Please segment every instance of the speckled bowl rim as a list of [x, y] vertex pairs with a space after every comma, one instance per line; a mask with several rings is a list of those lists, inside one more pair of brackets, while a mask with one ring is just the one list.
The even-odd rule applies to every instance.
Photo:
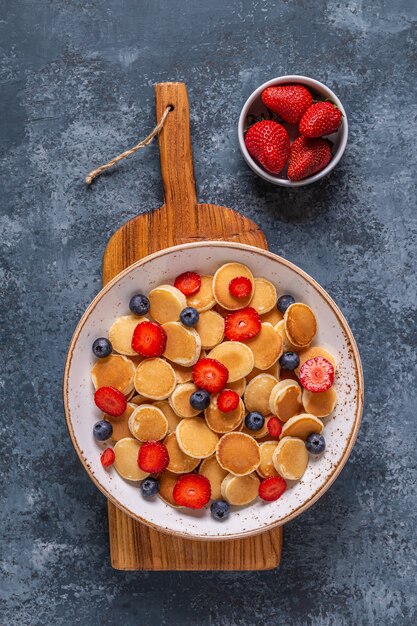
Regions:
[[[340, 474], [349, 457], [357, 437], [362, 417], [364, 394], [364, 384], [361, 360], [356, 342], [347, 321], [336, 304], [326, 291], [308, 274], [292, 263], [282, 257], [271, 252], [257, 247], [233, 242], [211, 241], [205, 241], [182, 244], [170, 247], [149, 255], [131, 265], [117, 275], [100, 291], [87, 308], [78, 323], [70, 343], [66, 360], [63, 381], [63, 397], [67, 428], [72, 442], [79, 458], [90, 478], [99, 490], [118, 508], [137, 521], [146, 525], [159, 532], [192, 540], [211, 541], [220, 541], [238, 539], [256, 535], [270, 531], [296, 518], [314, 504], [329, 488]], [[68, 383], [70, 370], [74, 349], [80, 333], [93, 310], [106, 293], [124, 277], [137, 268], [159, 257], [188, 249], [211, 246], [229, 249], [238, 249], [259, 254], [278, 262], [294, 271], [311, 285], [326, 302], [334, 313], [350, 344], [352, 350], [355, 367], [356, 389], [356, 409], [355, 420], [346, 446], [339, 462], [324, 484], [305, 502], [290, 513], [286, 517], [254, 530], [222, 536], [210, 536], [190, 534], [185, 532], [168, 529], [148, 521], [129, 509], [118, 501], [97, 479], [92, 473], [79, 445], [72, 426], [68, 397], [69, 393]]]

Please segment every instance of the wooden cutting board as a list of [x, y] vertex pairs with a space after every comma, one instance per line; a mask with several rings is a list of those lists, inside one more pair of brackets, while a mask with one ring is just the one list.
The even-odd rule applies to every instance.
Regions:
[[[103, 286], [127, 267], [142, 257], [169, 246], [200, 240], [219, 240], [236, 241], [267, 249], [267, 243], [264, 234], [255, 223], [230, 209], [212, 204], [198, 204], [196, 195], [189, 124], [189, 107], [186, 86], [182, 83], [162, 83], [156, 85], [156, 109], [158, 122], [168, 105], [172, 107], [159, 138], [161, 170], [164, 192], [164, 203], [161, 208], [138, 216], [126, 223], [111, 237], [103, 256]], [[188, 540], [156, 531], [136, 521], [108, 502], [109, 529], [112, 567], [122, 570], [252, 570], [271, 569], [277, 567], [280, 561], [282, 544], [282, 529], [278, 528], [254, 537], [236, 540], [212, 541]]]

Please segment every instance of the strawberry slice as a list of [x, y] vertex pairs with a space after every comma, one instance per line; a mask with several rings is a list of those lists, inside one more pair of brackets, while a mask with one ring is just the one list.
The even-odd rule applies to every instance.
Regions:
[[115, 460], [115, 454], [113, 449], [112, 448], [108, 448], [103, 451], [103, 452], [100, 457], [101, 463], [103, 467], [108, 467], [112, 466]]
[[157, 441], [152, 441], [141, 444], [138, 454], [138, 466], [142, 471], [154, 474], [165, 470], [169, 463], [169, 454], [165, 445]]
[[281, 435], [282, 429], [283, 427], [281, 422], [275, 415], [268, 420], [267, 424], [267, 428], [269, 433], [272, 437], [277, 438]]
[[145, 321], [138, 324], [133, 332], [132, 343], [131, 343], [133, 350], [144, 357], [158, 357], [162, 355], [165, 350], [167, 339], [166, 331], [157, 322]]
[[224, 389], [219, 395], [217, 399], [217, 407], [221, 412], [226, 413], [233, 411], [238, 407], [240, 399], [239, 395], [234, 391], [230, 389]]
[[225, 328], [224, 333], [227, 339], [234, 341], [246, 341], [256, 336], [261, 331], [261, 320], [259, 315], [255, 309], [251, 307], [246, 307], [228, 314], [225, 320]]
[[125, 396], [118, 390], [112, 387], [101, 387], [94, 393], [94, 401], [96, 405], [100, 410], [109, 415], [114, 417], [118, 417], [122, 415], [126, 409], [127, 403]]
[[193, 383], [199, 388], [207, 391], [211, 394], [220, 392], [225, 386], [228, 379], [229, 373], [227, 368], [217, 360], [208, 358], [202, 358], [194, 366], [192, 373]]
[[180, 275], [175, 279], [174, 286], [182, 292], [185, 296], [189, 296], [195, 294], [200, 290], [201, 284], [201, 278], [199, 274], [195, 272], [185, 272]]
[[251, 294], [252, 290], [252, 283], [248, 277], [239, 276], [232, 279], [229, 284], [229, 291], [232, 296], [238, 299], [246, 298]]
[[181, 476], [176, 483], [173, 490], [173, 500], [180, 506], [185, 506], [194, 509], [199, 509], [206, 505], [209, 501], [211, 496], [211, 488], [209, 480], [204, 476], [197, 474], [187, 474]]
[[262, 481], [259, 486], [259, 494], [260, 498], [266, 501], [270, 502], [275, 501], [281, 497], [286, 490], [287, 487], [286, 482], [281, 476], [273, 476], [275, 477], [270, 477]]
[[317, 357], [307, 360], [300, 369], [299, 377], [301, 385], [307, 390], [313, 393], [318, 393], [326, 391], [333, 385], [334, 379], [334, 367], [328, 360], [321, 356], [317, 356]]

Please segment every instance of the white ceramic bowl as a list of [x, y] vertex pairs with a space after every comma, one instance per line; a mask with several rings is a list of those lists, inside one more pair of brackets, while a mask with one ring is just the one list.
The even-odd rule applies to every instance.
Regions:
[[[287, 75], [270, 80], [259, 87], [250, 95], [242, 109], [238, 125], [238, 136], [240, 148], [245, 161], [254, 172], [272, 184], [289, 187], [300, 187], [316, 182], [331, 172], [340, 160], [346, 147], [348, 135], [348, 123], [345, 109], [337, 96], [332, 90], [322, 83], [309, 77], [298, 75]], [[268, 114], [268, 110], [263, 103], [261, 97], [262, 92], [268, 87], [295, 83], [302, 84], [309, 88], [313, 95], [325, 100], [330, 99], [339, 107], [343, 115], [342, 123], [337, 132], [326, 137], [333, 143], [332, 152], [333, 156], [330, 162], [323, 170], [312, 176], [297, 182], [293, 182], [288, 179], [286, 173], [286, 168], [278, 175], [271, 174], [261, 167], [250, 155], [245, 144], [244, 135], [248, 125], [247, 120], [249, 114], [257, 117]], [[291, 142], [298, 136], [297, 126], [282, 123], [289, 133]]]
[[[223, 242], [199, 242], [172, 247], [151, 255], [136, 263], [120, 274], [99, 293], [87, 309], [76, 328], [68, 353], [64, 379], [64, 402], [69, 433], [81, 461], [97, 487], [120, 508], [136, 519], [163, 531], [199, 539], [217, 539], [234, 538], [258, 533], [289, 521], [313, 504], [335, 480], [347, 460], [356, 438], [361, 418], [363, 398], [363, 378], [359, 354], [348, 324], [331, 298], [313, 279], [297, 267], [275, 254], [242, 244]], [[159, 499], [145, 500], [140, 494], [138, 484], [125, 481], [114, 470], [106, 471], [100, 464], [100, 445], [93, 439], [92, 426], [102, 415], [94, 405], [90, 370], [94, 361], [91, 346], [96, 337], [106, 335], [111, 324], [117, 316], [128, 313], [128, 303], [131, 296], [139, 291], [147, 292], [156, 285], [174, 279], [176, 275], [190, 269], [212, 274], [222, 264], [231, 260], [247, 264], [256, 276], [268, 277], [276, 286], [279, 294], [290, 293], [297, 299], [310, 305], [317, 315], [319, 328], [315, 343], [325, 346], [336, 356], [338, 363], [336, 384], [339, 400], [334, 415], [325, 419], [326, 450], [322, 456], [310, 458], [308, 468], [301, 481], [292, 483], [279, 501], [267, 504], [259, 500], [247, 507], [235, 508], [227, 520], [219, 522], [212, 519], [208, 508], [197, 512], [172, 508]]]

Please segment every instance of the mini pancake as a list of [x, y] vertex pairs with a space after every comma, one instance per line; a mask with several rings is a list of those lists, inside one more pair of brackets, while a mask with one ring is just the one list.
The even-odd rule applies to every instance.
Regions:
[[258, 495], [260, 480], [255, 474], [250, 474], [243, 476], [236, 476], [232, 474], [228, 474], [224, 479], [221, 486], [221, 496], [230, 504], [240, 506], [247, 505], [256, 499]]
[[282, 353], [282, 340], [281, 336], [270, 323], [261, 323], [261, 329], [257, 336], [247, 341], [246, 344], [251, 350], [254, 357], [254, 366], [261, 370], [266, 370], [272, 366], [278, 359]]
[[185, 454], [178, 445], [175, 433], [173, 432], [168, 434], [163, 443], [167, 448], [169, 456], [169, 463], [166, 469], [177, 474], [192, 472], [198, 465], [200, 461]]
[[132, 435], [137, 439], [143, 442], [152, 441], [157, 441], [161, 440], [167, 435], [168, 429], [168, 422], [163, 412], [159, 408], [149, 404], [142, 404], [135, 409], [129, 418], [129, 429]]
[[149, 399], [145, 397], [140, 394], [135, 394], [135, 391], [134, 394], [128, 401], [137, 406], [150, 402], [149, 401]]
[[216, 458], [221, 467], [236, 476], [243, 476], [251, 473], [256, 470], [260, 462], [260, 453], [258, 443], [249, 435], [234, 431], [226, 434], [219, 440], [216, 451]]
[[199, 459], [209, 457], [215, 452], [218, 441], [218, 437], [207, 425], [203, 419], [199, 418], [183, 419], [176, 429], [176, 435], [179, 446], [184, 453], [191, 457]]
[[247, 428], [244, 422], [243, 421], [243, 426], [241, 429], [242, 432], [252, 437], [257, 440], [263, 439], [266, 435], [269, 435], [267, 425], [269, 420], [271, 416], [269, 414], [269, 416], [265, 418], [265, 421], [263, 426], [258, 431], [254, 431]]
[[164, 355], [167, 359], [176, 363], [182, 366], [189, 367], [193, 366], [199, 358], [201, 349], [201, 343], [200, 336], [194, 328], [187, 328], [179, 322], [169, 322], [162, 325], [162, 327], [165, 331], [167, 336], [167, 343]]
[[173, 491], [177, 481], [179, 477], [178, 474], [175, 474], [166, 470], [159, 476], [160, 486], [158, 496], [165, 502], [171, 506], [175, 508], [181, 508], [176, 503], [173, 497]]
[[291, 418], [284, 424], [280, 438], [281, 440], [285, 437], [296, 437], [305, 441], [310, 434], [315, 433], [322, 433], [324, 426], [321, 420], [312, 414], [302, 413]]
[[138, 454], [141, 443], [133, 438], [130, 437], [121, 439], [115, 444], [114, 449], [115, 457], [114, 466], [119, 475], [128, 480], [135, 481], [140, 481], [147, 477], [149, 474], [141, 470], [138, 465]]
[[195, 327], [196, 330], [200, 337], [202, 347], [206, 349], [210, 349], [214, 347], [222, 341], [224, 337], [224, 320], [221, 315], [212, 310], [210, 310], [200, 313], [199, 320]]
[[157, 407], [163, 412], [167, 420], [168, 424], [168, 433], [175, 432], [176, 428], [181, 420], [181, 417], [177, 416], [166, 399], [162, 401], [153, 402], [153, 406]]
[[150, 358], [142, 361], [136, 370], [134, 382], [138, 393], [148, 398], [156, 400], [162, 400], [168, 398], [175, 388], [176, 383], [176, 379], [174, 371], [170, 364], [162, 358]]
[[300, 438], [286, 437], [280, 441], [273, 454], [273, 463], [275, 468], [279, 475], [288, 480], [298, 480], [303, 476], [308, 464], [309, 456], [304, 443]]
[[207, 275], [200, 276], [201, 280], [201, 284], [200, 288], [198, 292], [186, 298], [188, 307], [192, 307], [196, 309], [200, 313], [208, 310], [212, 308], [216, 303], [213, 293], [213, 276]]
[[227, 413], [221, 412], [217, 406], [217, 401], [218, 395], [211, 396], [211, 401], [209, 406], [205, 411], [205, 417], [208, 425], [215, 433], [226, 433], [235, 430], [242, 422], [245, 412], [245, 408], [242, 400], [240, 398], [238, 407], [234, 410]]
[[321, 418], [326, 417], [332, 413], [337, 403], [337, 394], [333, 386], [326, 391], [317, 393], [313, 393], [304, 389], [302, 397], [302, 402], [305, 409], [308, 413]]
[[129, 395], [134, 388], [135, 367], [131, 360], [125, 356], [116, 354], [112, 354], [107, 357], [97, 360], [91, 370], [91, 376], [95, 389], [102, 387], [109, 386], [113, 387], [120, 391], [125, 395]]
[[261, 370], [255, 367], [254, 366], [253, 370], [247, 375], [246, 380], [248, 384], [254, 378], [260, 374], [266, 373], [271, 375], [274, 377], [278, 380], [279, 380], [280, 372], [280, 366], [278, 361], [271, 366], [271, 367], [266, 370]]
[[110, 342], [111, 342], [113, 350], [118, 353], [130, 356], [136, 356], [137, 354], [132, 347], [132, 341], [133, 333], [137, 325], [142, 322], [147, 320], [147, 318], [134, 315], [119, 316], [111, 326], [108, 333]]
[[302, 399], [302, 391], [300, 386], [295, 380], [287, 379], [277, 383], [271, 392], [269, 403], [271, 414], [276, 415], [281, 421], [285, 422], [299, 412], [302, 407], [301, 401]]
[[228, 383], [234, 382], [247, 376], [252, 370], [254, 366], [254, 358], [252, 350], [246, 345], [240, 342], [228, 341], [220, 344], [210, 351], [208, 358], [216, 359], [228, 369], [229, 373]]
[[190, 403], [190, 397], [198, 388], [192, 383], [186, 383], [177, 386], [169, 399], [170, 406], [177, 415], [182, 418], [191, 418], [200, 414], [202, 410], [194, 409]]
[[[228, 310], [237, 310], [249, 305], [253, 296], [254, 286], [254, 279], [250, 270], [245, 265], [238, 263], [232, 262], [224, 265], [218, 269], [214, 276], [213, 283], [213, 292], [215, 299], [219, 305]], [[248, 278], [252, 284], [252, 291], [247, 298], [236, 298], [231, 295], [229, 289], [229, 285], [232, 279], [241, 276]]]
[[[192, 381], [192, 376], [193, 366], [189, 367], [185, 367], [178, 364], [172, 362], [171, 364], [173, 368], [176, 375], [177, 383], [181, 384]], [[206, 356], [206, 352], [203, 350], [201, 350], [199, 358], [203, 358]]]
[[236, 392], [239, 396], [243, 396], [244, 393], [246, 388], [246, 378], [243, 378], [238, 380], [227, 384], [227, 389], [230, 389]]
[[283, 314], [275, 307], [268, 312], [261, 315], [261, 321], [265, 323], [269, 323], [273, 325], [274, 326], [279, 323], [279, 321], [283, 320]]
[[228, 472], [222, 468], [218, 463], [215, 455], [214, 455], [203, 460], [199, 469], [199, 474], [203, 475], [209, 480], [211, 488], [211, 499], [216, 500], [222, 498], [221, 485]]
[[182, 292], [172, 285], [161, 285], [151, 290], [148, 296], [150, 303], [150, 309], [149, 313], [152, 318], [159, 323], [162, 324], [179, 320], [180, 313], [187, 305], [186, 297]]
[[261, 315], [266, 313], [275, 308], [276, 312], [277, 294], [275, 286], [268, 280], [264, 278], [259, 277], [254, 279], [254, 290], [252, 299], [250, 305]]
[[293, 345], [289, 340], [286, 333], [285, 328], [285, 324], [284, 320], [279, 321], [274, 327], [276, 331], [280, 334], [282, 340], [283, 352], [294, 351], [292, 352], [296, 352], [300, 349], [298, 347]]
[[230, 313], [230, 311], [226, 309], [223, 308], [223, 307], [216, 303], [216, 305], [212, 309], [224, 318], [226, 318]]
[[[130, 359], [133, 363], [136, 369], [139, 364], [143, 361], [145, 357], [140, 356], [142, 355], [136, 354], [134, 355], [136, 356], [129, 356], [129, 361]], [[144, 317], [143, 319], [145, 319]]]
[[285, 313], [284, 318], [285, 331], [288, 338], [291, 343], [299, 348], [307, 347], [315, 337], [317, 330], [317, 323], [315, 315], [311, 308], [305, 304], [297, 302], [288, 307]]
[[259, 465], [257, 469], [257, 473], [263, 478], [267, 478], [278, 475], [273, 463], [273, 454], [275, 450], [278, 445], [278, 441], [267, 441], [260, 444], [260, 448], [261, 460]]
[[131, 438], [131, 434], [128, 425], [129, 417], [137, 407], [132, 403], [128, 403], [125, 411], [122, 415], [118, 417], [114, 417], [106, 414], [103, 415], [103, 419], [111, 423], [113, 429], [111, 439], [114, 441], [118, 441], [124, 438]]
[[299, 377], [299, 372], [301, 367], [306, 361], [316, 357], [320, 356], [324, 358], [330, 362], [333, 366], [336, 372], [336, 360], [334, 356], [328, 351], [324, 348], [319, 346], [312, 346], [299, 352], [300, 363], [298, 367], [296, 368], [295, 372]]
[[265, 416], [270, 414], [269, 401], [272, 390], [278, 382], [276, 378], [263, 372], [251, 380], [248, 384], [245, 391], [244, 398], [245, 405], [248, 412], [256, 411]]

